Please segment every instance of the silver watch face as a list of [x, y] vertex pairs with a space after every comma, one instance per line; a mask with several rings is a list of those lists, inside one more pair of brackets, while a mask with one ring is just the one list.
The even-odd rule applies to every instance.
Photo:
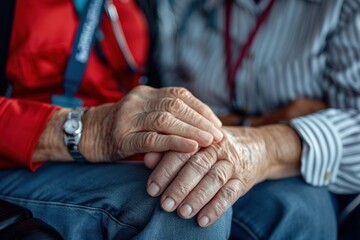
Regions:
[[66, 121], [64, 125], [64, 131], [69, 134], [73, 134], [77, 132], [80, 128], [81, 126], [79, 121], [75, 119], [70, 119]]

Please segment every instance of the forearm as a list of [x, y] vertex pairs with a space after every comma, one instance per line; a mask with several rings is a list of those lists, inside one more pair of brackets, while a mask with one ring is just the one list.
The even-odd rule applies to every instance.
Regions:
[[38, 141], [35, 150], [33, 154], [33, 162], [40, 162], [48, 160], [67, 161], [71, 161], [72, 159], [71, 155], [70, 155], [64, 142], [64, 138], [63, 125], [66, 119], [67, 113], [71, 110], [63, 108], [56, 111], [52, 116], [47, 124]]
[[[45, 129], [41, 135], [35, 149], [33, 156], [33, 162], [52, 161], [74, 161], [73, 157], [70, 154], [64, 141], [64, 133], [63, 126], [67, 118], [67, 115], [71, 110], [63, 107], [54, 113], [47, 124]], [[105, 135], [110, 133], [100, 130], [99, 122], [109, 126], [112, 120], [111, 117], [106, 114], [114, 104], [106, 104], [101, 107], [89, 108], [82, 117], [83, 129], [79, 145], [80, 152], [87, 160], [92, 162], [97, 161], [105, 161], [105, 151], [111, 151], [104, 148], [103, 149], [99, 149], [101, 139], [106, 139]], [[101, 145], [106, 146], [109, 144], [104, 143]], [[104, 118], [104, 116], [108, 116], [108, 118]], [[107, 125], [106, 121], [110, 122]]]

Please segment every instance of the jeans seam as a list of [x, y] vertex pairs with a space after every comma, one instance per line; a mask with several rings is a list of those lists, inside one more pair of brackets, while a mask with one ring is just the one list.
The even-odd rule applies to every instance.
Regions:
[[238, 226], [244, 229], [242, 230], [244, 230], [255, 240], [260, 240], [260, 238], [245, 224], [239, 220], [235, 218], [233, 218], [232, 221], [234, 223], [238, 225], [240, 225]]
[[0, 195], [0, 198], [4, 200], [10, 200], [26, 202], [37, 204], [46, 204], [61, 207], [69, 207], [78, 209], [83, 210], [89, 210], [97, 212], [99, 212], [106, 215], [112, 220], [119, 225], [124, 227], [128, 227], [132, 229], [138, 233], [140, 232], [136, 227], [121, 221], [114, 216], [108, 211], [101, 208], [92, 207], [81, 205], [70, 203], [57, 202], [49, 201], [45, 201], [30, 199], [16, 197]]

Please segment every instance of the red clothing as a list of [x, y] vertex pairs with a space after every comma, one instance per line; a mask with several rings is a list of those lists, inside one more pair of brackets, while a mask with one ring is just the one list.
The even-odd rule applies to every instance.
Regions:
[[[11, 39], [11, 43], [6, 74], [13, 88], [13, 99], [0, 98], [0, 131], [1, 135], [0, 148], [0, 168], [6, 168], [18, 166], [24, 166], [34, 170], [37, 166], [32, 163], [32, 156], [37, 142], [49, 119], [57, 107], [49, 104], [52, 94], [62, 94], [62, 86], [65, 69], [71, 50], [78, 24], [78, 17], [71, 0], [43, 0], [39, 1], [27, 0], [22, 0], [17, 2]], [[101, 45], [109, 64], [105, 64], [93, 50], [90, 55], [86, 71], [77, 96], [84, 100], [84, 105], [89, 106], [118, 101], [124, 94], [123, 89], [130, 89], [137, 85], [139, 75], [129, 73], [128, 66], [114, 37], [108, 17], [104, 14], [101, 24], [101, 28], [104, 35]], [[143, 67], [146, 61], [149, 42], [146, 20], [134, 0], [128, 1], [113, 1], [116, 5], [127, 43], [138, 65]]]

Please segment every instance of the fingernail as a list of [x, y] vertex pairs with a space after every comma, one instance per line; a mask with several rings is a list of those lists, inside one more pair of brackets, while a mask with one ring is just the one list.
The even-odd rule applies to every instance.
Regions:
[[222, 140], [223, 137], [223, 133], [218, 129], [213, 126], [210, 130], [210, 131], [213, 135], [216, 140], [218, 141]]
[[154, 196], [154, 197], [157, 196], [158, 192], [159, 194], [160, 189], [159, 185], [153, 182], [148, 186], [147, 190], [149, 195]]
[[183, 146], [187, 149], [184, 150], [189, 149], [197, 149], [198, 147], [198, 143], [195, 141], [191, 140], [187, 140], [186, 142], [185, 140], [185, 145]]
[[210, 221], [209, 217], [205, 216], [201, 217], [199, 221], [199, 225], [202, 227], [206, 227], [209, 223]]
[[175, 205], [175, 201], [171, 198], [166, 198], [162, 205], [163, 209], [166, 211], [171, 212]]
[[202, 131], [199, 133], [199, 136], [203, 141], [210, 142], [212, 141], [212, 135], [206, 132]]
[[186, 204], [182, 206], [179, 210], [180, 214], [184, 217], [190, 217], [190, 215], [191, 215], [193, 211], [192, 207], [188, 204]]

